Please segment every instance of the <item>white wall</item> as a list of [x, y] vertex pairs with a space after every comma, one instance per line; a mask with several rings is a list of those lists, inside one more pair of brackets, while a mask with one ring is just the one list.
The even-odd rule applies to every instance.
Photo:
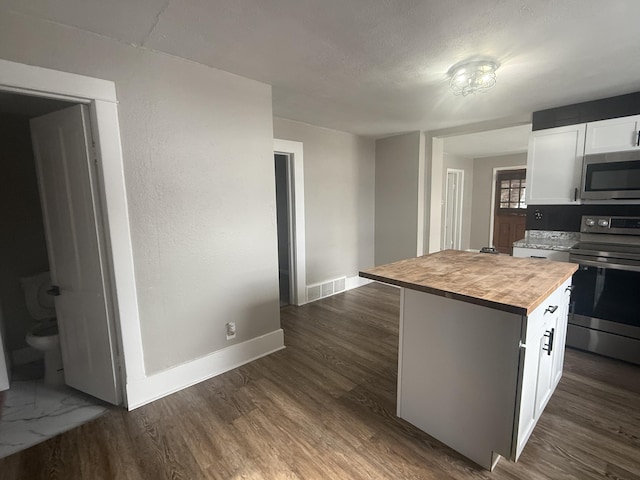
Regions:
[[373, 266], [374, 257], [374, 201], [375, 145], [374, 140], [343, 132], [313, 126], [279, 118], [274, 118], [273, 133], [274, 138], [302, 142], [304, 150], [304, 176], [306, 243], [306, 274], [307, 286], [343, 276], [357, 276], [359, 270]]
[[379, 265], [407, 258], [411, 258], [417, 256], [418, 230], [418, 197], [419, 167], [423, 137], [420, 131], [376, 140], [375, 221], [375, 264]]
[[2, 265], [0, 269], [0, 297], [5, 317], [5, 346], [9, 352], [26, 347], [25, 336], [34, 321], [28, 313], [22, 288], [20, 284], [20, 278], [49, 270], [43, 222], [28, 118], [16, 115], [0, 114], [0, 157], [3, 169], [0, 181], [0, 250], [2, 254]]
[[522, 153], [495, 157], [474, 158], [473, 198], [473, 203], [471, 211], [471, 225], [470, 248], [478, 249], [484, 246], [489, 246], [489, 241], [491, 214], [491, 196], [493, 180], [493, 169], [501, 167], [521, 166], [526, 169], [526, 153]]
[[[269, 86], [197, 64], [54, 24], [3, 11], [0, 21], [0, 58], [115, 81], [118, 98], [125, 176], [129, 208], [145, 364], [147, 375], [202, 357], [223, 348], [279, 329], [271, 90]], [[227, 343], [224, 325], [229, 321], [237, 322], [237, 339]]]
[[[444, 157], [443, 172], [444, 170], [442, 191], [443, 199], [443, 207], [444, 209], [446, 193], [447, 168], [462, 170], [464, 171], [462, 218], [462, 234], [461, 249], [469, 249], [470, 247], [472, 209], [473, 197], [474, 159], [444, 153]], [[445, 214], [443, 210], [442, 215], [442, 230], [444, 233], [444, 226]]]

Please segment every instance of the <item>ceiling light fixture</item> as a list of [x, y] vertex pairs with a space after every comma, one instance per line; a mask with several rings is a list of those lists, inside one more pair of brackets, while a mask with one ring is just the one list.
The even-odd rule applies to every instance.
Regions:
[[450, 77], [450, 87], [455, 95], [459, 95], [466, 96], [472, 93], [480, 92], [484, 92], [493, 87], [496, 82], [496, 75], [495, 73], [499, 66], [497, 62], [490, 60], [473, 61], [463, 62], [455, 65], [450, 69], [448, 73]]

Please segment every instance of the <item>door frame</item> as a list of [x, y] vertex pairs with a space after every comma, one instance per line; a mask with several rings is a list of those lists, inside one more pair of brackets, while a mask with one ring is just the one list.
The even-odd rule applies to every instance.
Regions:
[[126, 193], [115, 82], [12, 62], [0, 59], [0, 91], [9, 92], [44, 98], [60, 99], [89, 105], [91, 127], [98, 163], [97, 167], [99, 193], [103, 209], [100, 218], [96, 218], [97, 228], [103, 229], [106, 238], [105, 253], [106, 273], [105, 288], [108, 294], [106, 299], [114, 313], [114, 331], [119, 352], [114, 352], [121, 370], [115, 374], [119, 381], [125, 407], [129, 405], [128, 390], [131, 383], [146, 379], [134, 268], [133, 254]]
[[287, 187], [289, 202], [288, 220], [290, 241], [289, 257], [290, 265], [291, 304], [299, 306], [307, 303], [306, 288], [305, 216], [304, 203], [304, 171], [303, 142], [274, 139], [274, 154], [281, 154], [287, 156]]
[[495, 210], [496, 188], [496, 183], [498, 174], [500, 171], [517, 170], [526, 170], [526, 166], [519, 165], [521, 166], [517, 166], [497, 167], [493, 168], [491, 196], [490, 213], [489, 238], [488, 246], [493, 246], [493, 240], [494, 236], [493, 234], [495, 219]]
[[444, 227], [442, 230], [442, 234], [441, 249], [448, 248], [444, 244], [446, 237], [447, 216], [449, 187], [449, 181], [448, 183], [449, 174], [453, 174], [457, 177], [458, 185], [458, 201], [454, 215], [453, 223], [457, 226], [456, 235], [453, 248], [457, 248], [455, 246], [456, 242], [460, 250], [462, 247], [462, 235], [463, 213], [464, 191], [464, 170], [461, 169], [447, 168], [445, 178], [445, 186], [444, 209], [443, 221]]

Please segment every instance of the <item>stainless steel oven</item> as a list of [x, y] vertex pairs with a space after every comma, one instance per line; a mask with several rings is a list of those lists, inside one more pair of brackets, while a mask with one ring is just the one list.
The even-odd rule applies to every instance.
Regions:
[[[581, 194], [581, 199], [595, 199], [599, 200], [608, 199], [640, 199], [640, 150], [628, 151], [585, 155], [583, 163]], [[640, 131], [637, 136], [640, 142]]]
[[640, 217], [622, 217], [582, 216], [581, 240], [570, 252], [570, 261], [579, 264], [579, 269], [574, 275], [567, 338], [567, 345], [635, 363], [640, 365]]

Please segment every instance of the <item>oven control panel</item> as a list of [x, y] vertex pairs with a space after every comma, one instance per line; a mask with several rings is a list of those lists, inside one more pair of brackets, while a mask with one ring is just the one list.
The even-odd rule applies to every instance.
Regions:
[[583, 233], [602, 233], [617, 234], [640, 235], [640, 217], [601, 216], [594, 216], [586, 215], [582, 217], [581, 227], [580, 231]]

